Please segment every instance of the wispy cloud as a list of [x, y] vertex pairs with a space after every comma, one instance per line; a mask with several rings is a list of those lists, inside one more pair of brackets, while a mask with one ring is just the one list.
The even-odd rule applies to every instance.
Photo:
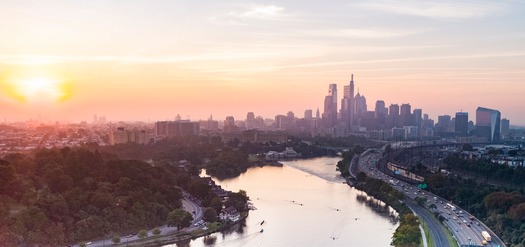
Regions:
[[284, 14], [284, 8], [279, 6], [271, 5], [257, 5], [249, 7], [249, 8], [239, 12], [240, 11], [231, 11], [229, 14], [230, 16], [238, 18], [252, 18], [263, 19], [276, 17], [283, 16]]
[[225, 51], [223, 52], [214, 52], [185, 55], [158, 56], [116, 55], [89, 56], [77, 55], [28, 55], [6, 54], [0, 54], [0, 63], [6, 64], [23, 65], [54, 64], [84, 62], [105, 62], [128, 63], [146, 64], [163, 63], [205, 62], [208, 61], [238, 61], [258, 59], [264, 59], [283, 56], [279, 52], [261, 51], [241, 51], [231, 52]]
[[353, 38], [391, 38], [407, 36], [423, 32], [423, 30], [406, 30], [382, 29], [378, 29], [366, 28], [368, 29], [360, 28], [350, 28], [348, 29], [330, 29], [326, 30], [308, 31], [304, 33], [307, 35], [312, 35], [328, 37]]
[[355, 4], [356, 6], [367, 9], [402, 15], [418, 16], [436, 19], [451, 20], [483, 17], [495, 14], [509, 7], [506, 4], [497, 2], [474, 2], [452, 1], [422, 1], [412, 0], [410, 1], [399, 1], [371, 2]]
[[226, 14], [218, 15], [212, 17], [211, 20], [212, 22], [220, 24], [231, 24], [240, 25], [244, 24], [249, 20], [279, 20], [292, 15], [285, 12], [285, 8], [281, 6], [271, 5], [247, 5], [237, 10], [233, 10]]

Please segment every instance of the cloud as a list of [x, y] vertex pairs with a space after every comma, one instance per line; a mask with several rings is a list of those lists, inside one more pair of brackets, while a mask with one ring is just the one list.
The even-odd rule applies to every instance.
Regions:
[[271, 5], [255, 5], [257, 6], [252, 6], [245, 10], [240, 12], [232, 11], [229, 14], [230, 16], [238, 18], [250, 18], [265, 19], [275, 17], [283, 16], [284, 14], [284, 8], [279, 6]]
[[376, 29], [366, 28], [368, 29], [360, 28], [352, 28], [348, 29], [339, 29], [323, 30], [307, 32], [304, 34], [311, 35], [327, 37], [356, 38], [390, 38], [407, 36], [423, 32], [422, 30], [410, 30]]
[[243, 7], [241, 10], [233, 10], [226, 14], [213, 16], [211, 19], [211, 21], [217, 24], [240, 25], [245, 25], [247, 20], [276, 20], [285, 18], [290, 16], [290, 14], [286, 13], [284, 7], [273, 5], [252, 5]]
[[425, 17], [434, 19], [449, 20], [476, 18], [486, 17], [502, 11], [508, 7], [507, 4], [494, 2], [488, 3], [479, 2], [449, 1], [413, 1], [395, 1], [355, 4], [360, 8], [401, 15]]

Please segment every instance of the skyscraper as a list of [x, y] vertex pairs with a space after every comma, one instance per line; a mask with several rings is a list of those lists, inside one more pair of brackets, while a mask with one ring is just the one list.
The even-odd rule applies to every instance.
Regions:
[[402, 104], [400, 110], [400, 120], [402, 125], [405, 126], [412, 126], [413, 124], [411, 120], [412, 119], [411, 110], [411, 105], [407, 103], [408, 104]]
[[396, 127], [400, 127], [399, 118], [399, 105], [397, 104], [391, 104], [389, 107], [388, 126], [390, 128]]
[[377, 120], [378, 127], [379, 129], [383, 129], [386, 127], [388, 110], [385, 105], [385, 102], [382, 100], [378, 100], [376, 101], [375, 110], [375, 117]]
[[354, 88], [353, 73], [351, 76], [351, 80], [349, 85], [344, 86], [344, 91], [343, 98], [341, 101], [341, 111], [340, 109], [341, 120], [348, 129], [351, 129], [352, 123], [353, 125], [354, 110], [355, 106], [354, 105]]
[[436, 129], [438, 133], [441, 133], [448, 132], [448, 131], [450, 127], [451, 120], [451, 116], [449, 115], [441, 115], [443, 116], [438, 116], [438, 121], [436, 125]]
[[510, 120], [503, 118], [501, 121], [501, 139], [508, 139], [509, 137]]
[[328, 94], [325, 98], [324, 104], [323, 121], [324, 126], [328, 128], [335, 126], [337, 122], [337, 85], [335, 84], [330, 84]]
[[478, 107], [476, 111], [476, 134], [481, 137], [487, 137], [489, 142], [495, 142], [499, 141], [500, 135], [500, 130], [501, 114], [499, 111], [482, 107]]
[[[365, 112], [367, 112], [367, 107], [366, 98], [364, 95], [360, 95], [359, 91], [355, 96], [355, 110], [354, 117], [358, 119], [362, 117]], [[354, 121], [355, 123], [355, 120]]]
[[468, 113], [466, 112], [457, 112], [455, 118], [455, 133], [462, 136], [467, 136], [468, 134]]
[[422, 109], [414, 109], [413, 112], [413, 122], [414, 126], [418, 127], [418, 129], [421, 129], [423, 127], [422, 120], [423, 122], [422, 113]]

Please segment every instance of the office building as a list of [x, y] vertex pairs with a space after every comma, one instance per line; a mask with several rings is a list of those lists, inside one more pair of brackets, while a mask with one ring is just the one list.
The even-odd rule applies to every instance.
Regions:
[[402, 104], [400, 108], [400, 117], [401, 125], [404, 126], [410, 126], [414, 125], [411, 120], [412, 120], [411, 109], [411, 105], [407, 103], [408, 104]]
[[414, 109], [413, 112], [412, 116], [413, 120], [413, 125], [417, 127], [419, 129], [423, 128], [423, 122], [422, 109]]
[[246, 127], [246, 129], [251, 129], [255, 128], [255, 116], [253, 112], [248, 112], [247, 115], [245, 123]]
[[350, 129], [354, 122], [355, 99], [354, 98], [354, 84], [353, 75], [352, 73], [350, 84], [344, 86], [344, 91], [343, 98], [341, 101], [341, 109], [340, 111], [341, 121], [346, 128]]
[[199, 122], [192, 122], [188, 120], [181, 120], [177, 121], [160, 121], [156, 122], [155, 126], [156, 136], [159, 137], [171, 138], [175, 137], [199, 135], [200, 131], [200, 126]]
[[456, 133], [461, 136], [467, 136], [468, 134], [468, 130], [469, 126], [468, 121], [468, 113], [466, 112], [457, 112], [455, 118], [455, 133]]
[[389, 107], [388, 124], [388, 128], [399, 127], [400, 127], [399, 118], [399, 105], [397, 104], [391, 104]]
[[487, 138], [487, 142], [495, 142], [499, 141], [500, 135], [500, 126], [501, 118], [500, 120], [501, 115], [499, 111], [487, 108], [482, 107], [478, 107], [476, 111], [476, 136]]
[[328, 94], [325, 98], [324, 105], [324, 111], [322, 116], [323, 122], [324, 127], [329, 128], [330, 128], [336, 125], [337, 121], [337, 85], [335, 84], [330, 84], [329, 86], [329, 90]]
[[501, 139], [508, 139], [509, 137], [510, 120], [503, 118], [501, 121]]

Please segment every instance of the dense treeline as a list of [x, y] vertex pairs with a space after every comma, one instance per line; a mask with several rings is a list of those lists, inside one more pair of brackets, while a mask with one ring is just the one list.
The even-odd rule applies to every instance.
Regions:
[[225, 150], [222, 150], [220, 154], [210, 162], [206, 166], [206, 172], [211, 175], [217, 177], [221, 178], [234, 177], [239, 175], [247, 170], [250, 165], [248, 161], [248, 155], [236, 150], [230, 149], [229, 148]]
[[442, 197], [455, 203], [487, 224], [508, 246], [525, 247], [525, 196], [522, 191], [515, 191], [498, 188], [484, 184], [479, 184], [472, 180], [467, 180], [451, 176], [447, 177], [437, 174], [428, 177], [427, 181], [430, 191]]
[[[289, 141], [282, 143], [276, 143], [272, 142], [266, 143], [243, 143], [239, 148], [240, 151], [246, 154], [255, 154], [266, 153], [270, 151], [276, 151], [280, 152], [284, 151], [288, 147], [292, 147], [296, 152], [301, 153], [303, 158], [317, 157], [324, 156], [328, 155], [327, 150], [322, 148], [320, 148], [316, 145], [311, 145], [305, 142], [298, 138], [294, 137], [289, 137]], [[235, 144], [234, 142], [230, 144]], [[313, 144], [318, 144], [317, 142]]]
[[182, 188], [203, 199], [212, 198], [209, 186], [174, 166], [161, 162], [156, 165], [151, 165], [142, 161], [113, 159], [112, 155], [80, 149], [62, 148], [64, 149], [38, 150], [33, 155], [11, 154], [0, 160], [0, 246], [11, 246], [39, 244], [46, 246], [54, 246], [84, 240], [127, 233], [141, 229], [155, 227], [166, 223], [170, 212], [181, 207]]
[[470, 173], [478, 176], [487, 180], [489, 179], [499, 181], [503, 181], [514, 185], [523, 186], [525, 185], [525, 168], [520, 166], [515, 168], [504, 165], [495, 164], [488, 160], [480, 159], [482, 160], [467, 160], [463, 159], [457, 154], [447, 156], [444, 160], [445, 165], [446, 164], [448, 169], [453, 170], [457, 170]]

